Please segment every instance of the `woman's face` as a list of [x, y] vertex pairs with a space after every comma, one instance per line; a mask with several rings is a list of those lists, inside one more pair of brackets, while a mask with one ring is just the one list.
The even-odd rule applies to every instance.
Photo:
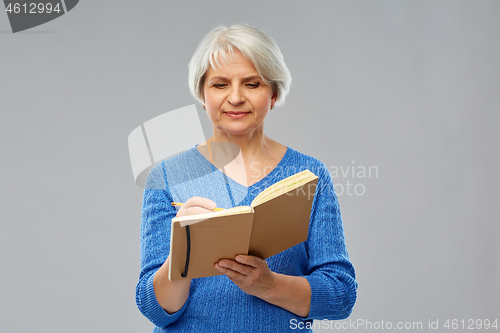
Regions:
[[206, 74], [204, 86], [204, 96], [207, 113], [215, 128], [229, 135], [241, 135], [250, 134], [256, 129], [262, 129], [265, 117], [270, 109], [274, 105], [276, 98], [273, 94], [271, 86], [264, 83], [251, 61], [244, 57], [240, 50], [236, 50], [231, 54], [227, 55], [227, 62], [216, 70], [209, 68]]

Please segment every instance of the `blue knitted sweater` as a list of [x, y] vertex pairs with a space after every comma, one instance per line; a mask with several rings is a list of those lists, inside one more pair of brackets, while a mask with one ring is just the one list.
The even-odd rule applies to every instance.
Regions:
[[[326, 167], [320, 161], [289, 148], [276, 168], [261, 180], [250, 187], [246, 187], [234, 181], [218, 170], [194, 148], [157, 164], [150, 172], [144, 193], [141, 223], [141, 269], [136, 291], [136, 300], [139, 310], [156, 326], [152, 332], [282, 332], [294, 331], [311, 332], [310, 326], [313, 319], [339, 320], [349, 317], [355, 302], [357, 286], [354, 269], [349, 259], [345, 244], [343, 226], [338, 202], [330, 175]], [[153, 278], [155, 273], [168, 257], [170, 249], [170, 232], [171, 220], [177, 212], [170, 202], [184, 202], [194, 196], [206, 197], [216, 202], [218, 207], [227, 208], [249, 204], [261, 191], [276, 182], [307, 168], [319, 177], [311, 213], [308, 240], [271, 257], [266, 260], [271, 270], [278, 273], [305, 277], [310, 285], [312, 294], [309, 316], [304, 318], [243, 292], [224, 275], [193, 279], [187, 301], [179, 311], [170, 315], [157, 303], [153, 287]]]

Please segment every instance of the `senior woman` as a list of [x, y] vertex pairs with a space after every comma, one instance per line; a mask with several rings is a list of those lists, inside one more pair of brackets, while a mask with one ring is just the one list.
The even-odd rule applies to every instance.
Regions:
[[[349, 317], [355, 302], [357, 286], [354, 269], [348, 258], [339, 206], [329, 172], [321, 162], [273, 140], [264, 134], [264, 121], [269, 111], [284, 101], [290, 87], [291, 77], [278, 47], [270, 37], [255, 28], [245, 25], [235, 25], [230, 27], [216, 27], [201, 41], [189, 64], [189, 86], [192, 93], [201, 103], [213, 125], [213, 136], [205, 143], [157, 164], [150, 173], [148, 180], [149, 185], [161, 183], [161, 187], [147, 186], [144, 193], [141, 232], [141, 270], [136, 292], [136, 301], [141, 312], [156, 326], [153, 332], [280, 332], [300, 330], [312, 332], [312, 319], [338, 320]], [[249, 255], [239, 255], [233, 259], [223, 259], [213, 265], [222, 275], [202, 278], [173, 281], [168, 280], [169, 266], [170, 224], [173, 217], [210, 212], [215, 206], [226, 208], [248, 204], [265, 188], [304, 169], [309, 169], [319, 177], [310, 217], [308, 240], [265, 260]], [[214, 162], [218, 155], [229, 154], [227, 149], [209, 149], [210, 154], [203, 153], [202, 147], [216, 147], [215, 143], [231, 143], [239, 146], [240, 154], [224, 170]], [[192, 174], [201, 169], [207, 170], [187, 181], [181, 173]], [[170, 205], [174, 201], [186, 202], [178, 211]], [[222, 180], [226, 186], [220, 186]]]

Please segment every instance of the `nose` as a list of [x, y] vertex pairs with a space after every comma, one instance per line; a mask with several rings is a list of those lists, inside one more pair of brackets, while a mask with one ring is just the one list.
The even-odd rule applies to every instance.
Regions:
[[240, 87], [233, 87], [230, 91], [228, 97], [228, 101], [231, 105], [235, 106], [244, 102], [245, 100], [244, 94], [241, 90]]

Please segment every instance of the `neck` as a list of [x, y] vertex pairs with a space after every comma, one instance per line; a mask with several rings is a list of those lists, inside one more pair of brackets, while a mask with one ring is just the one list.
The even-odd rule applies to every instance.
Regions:
[[268, 154], [270, 149], [274, 142], [263, 133], [263, 125], [261, 127], [243, 135], [235, 135], [226, 133], [214, 128], [214, 135], [206, 141], [209, 144], [213, 142], [229, 142], [237, 145], [239, 148], [244, 159], [247, 160], [257, 159]]
[[[239, 136], [241, 135], [230, 135], [226, 133], [218, 131], [214, 127], [214, 135], [203, 144], [198, 146], [198, 150], [215, 166], [231, 178], [245, 186], [248, 186], [258, 181], [268, 173], [279, 163], [286, 151], [286, 147], [271, 139], [264, 135], [262, 131], [253, 131], [251, 135]], [[258, 171], [257, 176], [249, 170]]]

